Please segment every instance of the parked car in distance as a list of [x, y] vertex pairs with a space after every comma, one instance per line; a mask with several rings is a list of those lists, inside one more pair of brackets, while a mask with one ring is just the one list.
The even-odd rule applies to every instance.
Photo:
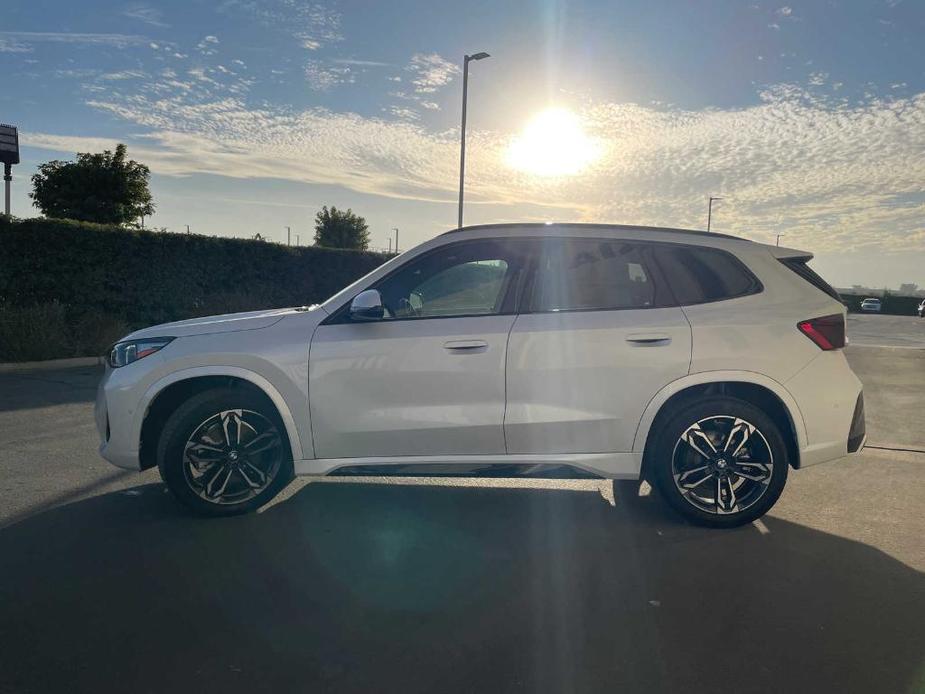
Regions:
[[252, 511], [274, 497], [293, 475], [471, 475], [650, 479], [673, 508], [693, 522], [716, 527], [739, 526], [764, 514], [780, 497], [789, 471], [854, 454], [865, 442], [862, 387], [845, 359], [845, 312], [836, 292], [807, 265], [812, 254], [704, 232], [608, 225], [516, 224], [476, 226], [447, 232], [392, 259], [317, 306], [225, 315], [160, 325], [131, 333], [112, 348], [95, 404], [101, 455], [119, 467], [140, 470], [156, 466], [175, 497], [198, 514], [216, 516]]
[[923, 299], [920, 303], [917, 308], [917, 312], [919, 317], [925, 317], [925, 299]]
[[882, 305], [880, 298], [867, 298], [862, 301], [860, 305], [861, 312], [881, 312]]

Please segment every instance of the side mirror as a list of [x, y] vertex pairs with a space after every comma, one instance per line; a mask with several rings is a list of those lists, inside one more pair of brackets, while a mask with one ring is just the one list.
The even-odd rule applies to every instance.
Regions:
[[382, 320], [384, 316], [384, 309], [379, 291], [374, 289], [366, 290], [355, 296], [350, 305], [349, 314], [351, 320], [360, 321], [373, 321]]

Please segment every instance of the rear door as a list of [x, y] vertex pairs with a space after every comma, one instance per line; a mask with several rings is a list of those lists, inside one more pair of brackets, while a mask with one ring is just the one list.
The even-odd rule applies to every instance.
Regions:
[[509, 341], [507, 363], [507, 403], [504, 427], [508, 453], [595, 453], [631, 451], [637, 426], [648, 402], [662, 387], [688, 373], [691, 354], [691, 330], [683, 311], [676, 305], [645, 243], [604, 238], [537, 239], [540, 255], [522, 313], [514, 323]]

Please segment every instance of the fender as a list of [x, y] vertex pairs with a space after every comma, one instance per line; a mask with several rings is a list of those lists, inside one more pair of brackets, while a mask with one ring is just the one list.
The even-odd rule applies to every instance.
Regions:
[[721, 382], [741, 382], [762, 386], [776, 395], [781, 401], [788, 412], [796, 433], [798, 449], [802, 450], [806, 448], [808, 442], [804, 418], [795, 399], [781, 383], [760, 373], [748, 371], [705, 371], [687, 375], [670, 383], [661, 389], [649, 402], [641, 418], [634, 438], [633, 451], [641, 455], [644, 451], [653, 421], [661, 408], [672, 396], [692, 386]]
[[154, 382], [146, 391], [139, 406], [134, 413], [133, 430], [140, 436], [143, 420], [154, 398], [166, 387], [177, 382], [203, 376], [229, 376], [239, 378], [249, 382], [261, 390], [273, 403], [277, 409], [285, 427], [290, 443], [294, 462], [303, 459], [303, 448], [296, 424], [286, 401], [272, 383], [258, 373], [240, 367], [215, 365], [186, 368], [171, 373]]

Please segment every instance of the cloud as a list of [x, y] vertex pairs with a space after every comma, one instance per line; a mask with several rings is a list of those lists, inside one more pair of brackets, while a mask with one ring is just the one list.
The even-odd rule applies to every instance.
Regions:
[[218, 49], [214, 48], [219, 45], [220, 41], [215, 35], [207, 35], [196, 45], [196, 49], [202, 56], [208, 56], [216, 54]]
[[364, 67], [387, 67], [391, 64], [385, 62], [369, 60], [353, 59], [342, 59], [334, 59], [330, 62], [337, 64]]
[[15, 39], [9, 38], [0, 38], [0, 53], [29, 53], [33, 50], [30, 46]]
[[158, 10], [144, 3], [132, 3], [125, 8], [122, 12], [123, 16], [140, 21], [149, 25], [161, 28], [166, 28], [170, 25], [162, 21], [162, 13]]
[[303, 72], [306, 80], [313, 91], [327, 91], [333, 87], [344, 84], [355, 84], [358, 73], [366, 72], [367, 68], [376, 67], [385, 67], [390, 64], [377, 61], [346, 58], [337, 58], [328, 60], [316, 59], [311, 59], [306, 62]]
[[26, 45], [38, 42], [46, 42], [93, 45], [104, 45], [121, 48], [148, 43], [148, 39], [142, 36], [134, 35], [107, 33], [81, 33], [59, 32], [30, 32], [0, 31], [0, 41], [11, 41], [20, 45]]
[[397, 106], [392, 106], [387, 111], [397, 119], [409, 121], [416, 121], [420, 119], [420, 114], [416, 111], [409, 108]]
[[306, 80], [311, 88], [316, 91], [326, 91], [335, 86], [355, 82], [355, 75], [351, 67], [344, 65], [331, 65], [319, 60], [310, 60], [305, 64], [304, 73]]
[[412, 58], [410, 63], [406, 69], [414, 75], [412, 82], [416, 92], [420, 94], [432, 93], [449, 84], [456, 75], [460, 73], [460, 68], [455, 64], [450, 62], [438, 54], [415, 54]]
[[64, 79], [84, 79], [94, 77], [100, 74], [100, 70], [89, 68], [73, 68], [69, 69], [56, 69], [51, 73], [55, 78]]
[[140, 70], [124, 70], [119, 72], [105, 73], [100, 75], [99, 79], [105, 81], [120, 81], [146, 78], [147, 74]]
[[814, 72], [810, 74], [808, 82], [811, 85], [815, 86], [819, 86], [824, 85], [827, 80], [828, 80], [829, 74], [825, 72]]
[[302, 0], [225, 0], [218, 7], [219, 12], [232, 13], [242, 13], [251, 17], [266, 27], [280, 31], [294, 38], [306, 49], [314, 51], [327, 44], [340, 41], [344, 38], [340, 32], [341, 14], [335, 10], [319, 3], [306, 2]]
[[[707, 195], [725, 197], [714, 219], [715, 228], [765, 241], [786, 230], [789, 244], [818, 251], [857, 248], [925, 252], [925, 93], [904, 97], [875, 97], [851, 103], [794, 85], [780, 85], [762, 92], [758, 102], [745, 108], [685, 110], [672, 107], [603, 102], [587, 104], [580, 113], [587, 133], [600, 144], [602, 156], [580, 176], [543, 179], [509, 169], [504, 155], [516, 133], [473, 130], [469, 133], [467, 195], [473, 204], [502, 206], [508, 216], [514, 208], [523, 216], [702, 228]], [[418, 111], [394, 105], [377, 118], [316, 108], [302, 109], [250, 105], [230, 90], [240, 81], [227, 75], [204, 73], [187, 82], [166, 76], [130, 96], [108, 93], [88, 103], [127, 122], [145, 134], [130, 140], [130, 151], [160, 175], [181, 176], [205, 174], [243, 178], [271, 178], [341, 186], [360, 192], [402, 199], [453, 202], [458, 181], [458, 132], [432, 131], [420, 123]], [[69, 151], [99, 149], [103, 141], [25, 132], [24, 145]], [[230, 82], [203, 83], [200, 77]]]
[[[434, 100], [434, 94], [450, 83], [459, 72], [460, 68], [436, 53], [424, 54], [419, 53], [412, 56], [408, 65], [403, 69], [410, 74], [410, 89], [397, 89], [388, 92], [388, 97], [414, 103], [418, 107], [426, 110], [439, 111], [441, 106]], [[402, 82], [402, 76], [394, 75], [387, 78], [391, 82]]]

